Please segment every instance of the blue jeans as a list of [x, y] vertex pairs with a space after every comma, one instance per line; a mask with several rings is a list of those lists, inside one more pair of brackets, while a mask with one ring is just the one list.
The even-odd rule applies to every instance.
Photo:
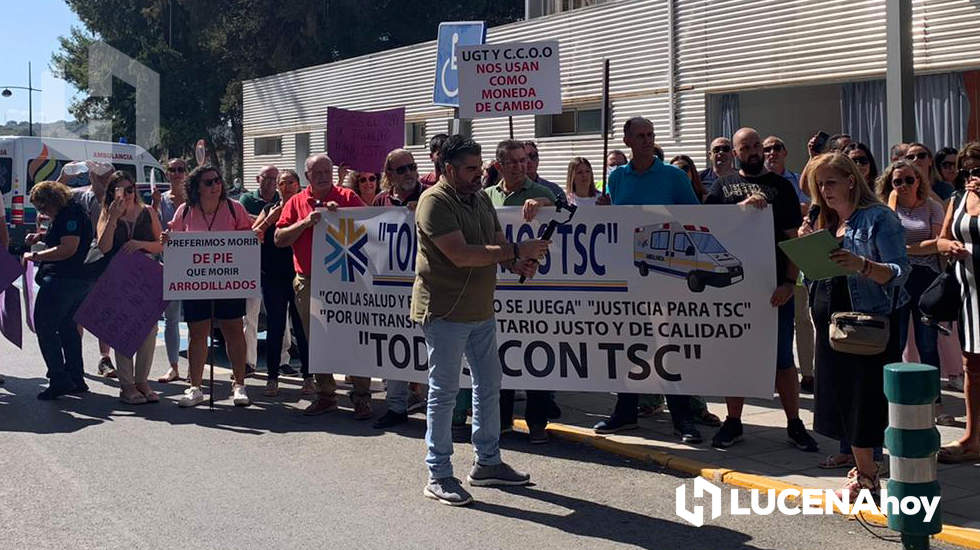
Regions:
[[900, 309], [899, 320], [900, 349], [904, 350], [908, 340], [909, 322], [910, 314], [914, 325], [914, 331], [915, 343], [922, 363], [940, 368], [940, 359], [938, 349], [938, 331], [935, 326], [922, 323], [922, 314], [918, 307], [918, 301], [922, 294], [939, 274], [927, 267], [917, 265], [912, 268], [905, 287], [911, 298], [910, 302]]
[[50, 386], [58, 388], [73, 387], [84, 387], [81, 334], [73, 317], [91, 288], [91, 282], [81, 279], [54, 277], [47, 276], [41, 279], [37, 295], [34, 314], [35, 326], [39, 346], [47, 368], [46, 376], [50, 382]]
[[180, 342], [179, 326], [181, 319], [181, 303], [179, 300], [169, 301], [164, 313], [164, 318], [165, 330], [164, 328], [166, 351], [168, 360], [171, 365], [177, 365], [179, 360]]
[[451, 458], [453, 452], [452, 429], [452, 415], [458, 391], [462, 357], [464, 352], [470, 367], [473, 390], [472, 440], [478, 464], [495, 465], [501, 462], [499, 447], [500, 421], [499, 397], [502, 375], [497, 346], [495, 319], [469, 323], [434, 320], [423, 325], [428, 354], [429, 372], [426, 443], [428, 449], [426, 461], [431, 479], [451, 477], [453, 473]]
[[408, 400], [410, 388], [410, 382], [407, 381], [387, 379], [386, 401], [388, 410], [399, 414], [407, 412]]

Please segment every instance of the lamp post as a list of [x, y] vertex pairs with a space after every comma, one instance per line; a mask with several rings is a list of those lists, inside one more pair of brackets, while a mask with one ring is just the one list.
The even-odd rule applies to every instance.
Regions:
[[33, 137], [33, 120], [32, 97], [33, 92], [40, 92], [43, 90], [32, 88], [31, 71], [31, 63], [28, 61], [28, 87], [16, 86], [7, 86], [2, 88], [4, 89], [0, 93], [3, 97], [9, 97], [13, 95], [12, 89], [28, 90], [29, 110], [29, 135]]

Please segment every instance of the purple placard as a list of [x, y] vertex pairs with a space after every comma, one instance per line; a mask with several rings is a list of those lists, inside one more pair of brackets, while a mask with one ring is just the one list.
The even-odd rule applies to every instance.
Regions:
[[20, 302], [20, 292], [18, 288], [10, 284], [0, 295], [0, 332], [8, 340], [19, 348], [22, 348], [22, 322]]
[[17, 258], [13, 256], [4, 248], [0, 246], [0, 289], [4, 289], [8, 287], [19, 277], [25, 272]]
[[36, 290], [35, 285], [35, 275], [36, 267], [33, 261], [27, 261], [25, 267], [22, 283], [22, 287], [24, 294], [24, 298], [25, 308], [24, 308], [26, 324], [32, 332], [36, 332], [34, 326], [34, 307]]
[[141, 253], [117, 253], [76, 312], [74, 319], [87, 330], [124, 355], [131, 356], [135, 354], [159, 319], [167, 304], [162, 298], [163, 282], [162, 265]]
[[344, 164], [355, 170], [379, 173], [383, 171], [385, 158], [391, 150], [404, 147], [405, 139], [405, 108], [399, 108], [381, 111], [364, 112], [328, 107], [327, 134], [327, 148], [328, 154], [337, 166]]

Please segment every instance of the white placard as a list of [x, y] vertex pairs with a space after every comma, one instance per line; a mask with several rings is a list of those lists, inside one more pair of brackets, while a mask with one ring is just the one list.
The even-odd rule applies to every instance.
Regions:
[[[555, 230], [548, 257], [537, 276], [522, 285], [510, 272], [500, 272], [495, 295], [496, 325], [505, 388], [771, 397], [776, 358], [777, 310], [769, 304], [775, 284], [775, 255], [771, 209], [759, 210], [727, 205], [701, 206], [580, 206], [572, 222]], [[325, 214], [313, 233], [310, 370], [425, 382], [428, 362], [423, 332], [409, 317], [417, 245], [413, 213], [406, 209], [357, 208]], [[541, 234], [549, 217], [525, 224], [519, 206], [497, 209], [506, 236], [522, 241]]]
[[480, 118], [535, 114], [557, 114], [562, 112], [559, 53], [559, 41], [543, 41], [545, 42], [490, 44], [460, 47], [458, 51], [459, 95], [460, 118]]
[[222, 299], [245, 298], [261, 296], [261, 253], [259, 240], [252, 231], [229, 231], [225, 232], [170, 232], [168, 242], [164, 249], [164, 300]]

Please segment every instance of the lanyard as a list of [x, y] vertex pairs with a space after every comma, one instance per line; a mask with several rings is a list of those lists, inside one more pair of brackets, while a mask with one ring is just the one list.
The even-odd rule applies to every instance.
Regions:
[[203, 209], [203, 207], [199, 204], [202, 214], [202, 216], [207, 224], [209, 233], [211, 231], [213, 226], [220, 211], [220, 206], [221, 202], [219, 201], [215, 211], [209, 223], [207, 217], [207, 216]]

